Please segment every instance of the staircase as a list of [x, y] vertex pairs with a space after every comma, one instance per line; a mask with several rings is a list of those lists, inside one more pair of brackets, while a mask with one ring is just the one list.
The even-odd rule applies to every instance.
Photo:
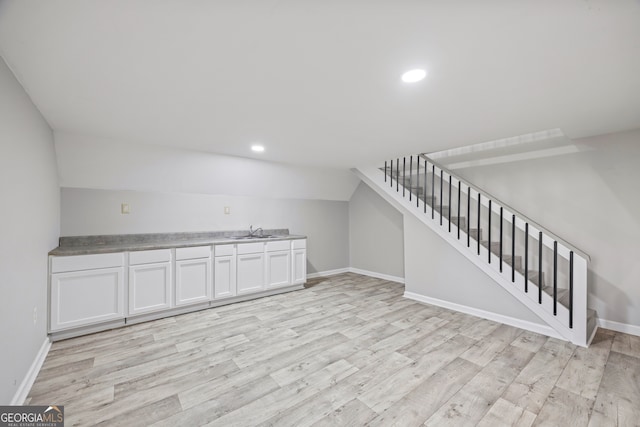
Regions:
[[594, 310], [587, 310], [587, 263], [591, 261], [588, 255], [494, 197], [457, 176], [424, 154], [420, 154], [386, 161], [383, 167], [359, 168], [353, 171], [373, 189], [415, 216], [452, 245], [552, 328], [563, 338], [575, 344], [587, 347], [597, 328]]

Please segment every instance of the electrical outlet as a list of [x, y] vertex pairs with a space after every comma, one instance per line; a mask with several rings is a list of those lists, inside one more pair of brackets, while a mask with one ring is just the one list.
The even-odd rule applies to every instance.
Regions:
[[130, 212], [130, 208], [128, 203], [122, 203], [121, 206], [121, 213], [124, 214], [129, 214]]
[[33, 312], [33, 322], [35, 326], [37, 323], [37, 319], [38, 315], [37, 311], [37, 307], [38, 306], [34, 307]]
[[225, 214], [229, 215], [230, 213], [230, 207], [226, 206], [224, 208], [224, 214]]

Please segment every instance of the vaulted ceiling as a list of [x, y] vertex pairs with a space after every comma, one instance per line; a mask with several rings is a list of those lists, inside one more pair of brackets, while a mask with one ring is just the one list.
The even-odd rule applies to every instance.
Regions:
[[[423, 0], [147, 0], [72, 1], [5, 0], [0, 2], [0, 52], [54, 130], [134, 143], [154, 144], [240, 156], [259, 157], [248, 150], [251, 143], [262, 142], [267, 149], [259, 158], [290, 163], [345, 167], [375, 162], [391, 156], [422, 151], [433, 151], [555, 128], [572, 138], [640, 128], [640, 0], [433, 1]], [[399, 75], [411, 68], [426, 68], [429, 77], [413, 86], [402, 82]]]

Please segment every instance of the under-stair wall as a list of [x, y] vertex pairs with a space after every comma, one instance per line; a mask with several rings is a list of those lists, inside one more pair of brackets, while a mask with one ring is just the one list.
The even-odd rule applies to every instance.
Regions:
[[377, 191], [397, 203], [446, 240], [460, 253], [488, 275], [500, 286], [541, 319], [559, 335], [579, 345], [586, 345], [595, 331], [595, 318], [588, 319], [586, 304], [588, 255], [487, 193], [456, 176], [424, 155], [386, 161], [384, 168], [357, 169], [360, 177]]
[[560, 337], [536, 315], [500, 286], [496, 286], [494, 280], [442, 238], [413, 215], [405, 210], [404, 217], [405, 268], [405, 292], [407, 297], [430, 304], [437, 305], [550, 336]]

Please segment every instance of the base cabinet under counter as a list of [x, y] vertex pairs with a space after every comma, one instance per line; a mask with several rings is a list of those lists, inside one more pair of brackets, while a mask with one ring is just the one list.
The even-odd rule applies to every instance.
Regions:
[[237, 281], [236, 274], [237, 270], [236, 261], [236, 254], [235, 245], [231, 244], [225, 245], [215, 245], [214, 250], [214, 300], [218, 300], [237, 296]]
[[306, 279], [306, 239], [226, 243], [201, 246], [83, 255], [59, 256], [51, 254], [49, 258], [49, 333], [53, 341], [112, 328], [234, 302], [243, 301], [301, 288]]
[[88, 255], [74, 257], [50, 258], [50, 303], [49, 330], [53, 332], [125, 319], [125, 284], [124, 255], [120, 254]]
[[128, 298], [128, 315], [136, 315], [156, 312], [166, 310], [172, 307], [171, 297], [173, 286], [171, 262], [172, 257], [170, 249], [132, 252], [129, 255]]
[[265, 261], [265, 279], [267, 288], [274, 288], [291, 285], [291, 263], [292, 255], [291, 251], [292, 241], [278, 241], [276, 242], [267, 242], [265, 249], [266, 258]]
[[180, 248], [176, 249], [176, 257], [175, 268], [176, 272], [175, 291], [175, 306], [183, 306], [207, 302], [212, 299], [212, 289], [213, 285], [211, 275], [211, 246], [201, 246], [203, 247]]
[[306, 282], [307, 270], [307, 261], [306, 239], [292, 240], [292, 274], [291, 280], [292, 284], [303, 284]]
[[264, 267], [265, 253], [252, 253], [248, 254], [237, 254], [237, 295], [259, 292], [264, 290], [265, 279], [264, 274]]

